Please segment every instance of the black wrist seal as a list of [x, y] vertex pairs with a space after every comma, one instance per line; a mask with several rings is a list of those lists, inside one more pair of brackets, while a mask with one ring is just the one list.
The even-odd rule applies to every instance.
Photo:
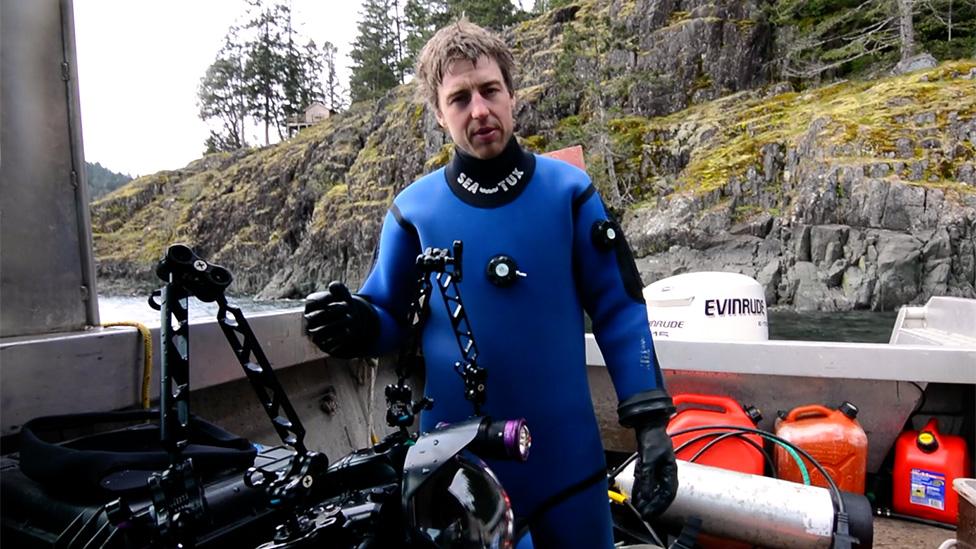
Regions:
[[622, 426], [633, 428], [651, 423], [661, 422], [666, 423], [671, 414], [675, 413], [675, 407], [669, 394], [661, 387], [636, 394], [620, 403], [617, 409], [619, 422]]

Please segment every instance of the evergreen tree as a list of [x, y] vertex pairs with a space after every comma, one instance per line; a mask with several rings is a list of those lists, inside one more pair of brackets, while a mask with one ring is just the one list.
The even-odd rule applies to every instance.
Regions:
[[212, 152], [237, 149], [248, 145], [245, 137], [245, 121], [248, 113], [245, 101], [244, 64], [242, 48], [238, 40], [238, 28], [232, 27], [226, 36], [224, 45], [218, 53], [215, 61], [208, 68], [198, 87], [198, 105], [200, 118], [205, 121], [214, 120], [220, 125], [220, 130], [211, 130], [211, 134], [206, 143], [206, 152]]
[[904, 61], [913, 56], [915, 52], [914, 19], [913, 17], [914, 5], [914, 0], [897, 0], [899, 28], [900, 60]]
[[377, 98], [400, 83], [401, 61], [397, 56], [396, 45], [399, 39], [394, 36], [396, 28], [391, 13], [394, 7], [393, 0], [365, 0], [362, 5], [358, 27], [359, 34], [353, 44], [350, 56], [353, 62], [350, 84], [350, 95], [353, 102]]
[[133, 179], [131, 175], [114, 172], [104, 167], [99, 162], [91, 163], [86, 161], [86, 169], [87, 181], [90, 193], [89, 200], [94, 201], [127, 183]]
[[516, 14], [511, 0], [449, 0], [452, 13], [459, 17], [464, 16], [477, 25], [498, 31], [516, 22]]
[[407, 0], [404, 9], [405, 48], [406, 52], [403, 61], [406, 71], [412, 72], [420, 51], [436, 30], [446, 25], [454, 19], [455, 15], [452, 11], [448, 0]]
[[[784, 51], [782, 71], [784, 76], [794, 78], [819, 78], [825, 75], [839, 75], [861, 63], [886, 54], [899, 47], [899, 31], [898, 8], [896, 0], [821, 0], [813, 3], [802, 0], [780, 0], [775, 6], [773, 22], [782, 25], [793, 25], [802, 29]], [[805, 20], [813, 23], [801, 25]]]
[[265, 7], [260, 0], [251, 0], [250, 20], [246, 27], [251, 31], [252, 37], [245, 45], [246, 57], [244, 68], [244, 77], [246, 84], [246, 101], [250, 116], [264, 126], [265, 145], [270, 143], [270, 127], [275, 127], [279, 139], [283, 138], [285, 91], [285, 82], [289, 75], [288, 58], [288, 38], [290, 34], [290, 8], [282, 4], [275, 4], [270, 7]]
[[976, 0], [921, 0], [917, 2], [919, 16], [916, 25], [920, 42], [924, 44], [924, 48], [940, 59], [970, 57], [976, 49]]
[[520, 1], [518, 9], [510, 0], [406, 0], [403, 11], [403, 26], [405, 50], [403, 62], [406, 72], [411, 72], [421, 49], [435, 32], [446, 25], [463, 17], [478, 25], [495, 30], [500, 30], [519, 21], [527, 15], [521, 7]]
[[282, 77], [283, 95], [282, 114], [285, 122], [295, 117], [302, 115], [307, 107], [314, 102], [324, 102], [324, 95], [321, 82], [318, 77], [323, 71], [323, 59], [322, 54], [314, 41], [309, 41], [300, 49], [295, 46], [293, 39], [289, 39], [287, 54], [284, 60], [286, 70]]
[[532, 10], [532, 13], [537, 14], [542, 14], [552, 10], [564, 7], [575, 2], [577, 0], [535, 0]]
[[326, 106], [333, 112], [338, 112], [346, 107], [345, 93], [337, 75], [336, 62], [337, 48], [330, 42], [325, 42], [322, 47], [322, 59], [324, 70], [324, 92], [323, 99]]

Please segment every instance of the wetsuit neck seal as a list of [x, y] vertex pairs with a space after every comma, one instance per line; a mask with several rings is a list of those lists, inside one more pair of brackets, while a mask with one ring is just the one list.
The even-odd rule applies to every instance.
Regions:
[[490, 208], [499, 207], [512, 201], [519, 196], [531, 180], [535, 167], [535, 157], [521, 148], [513, 136], [503, 151], [496, 157], [489, 159], [479, 159], [456, 147], [454, 157], [445, 170], [446, 179], [453, 193], [463, 201], [473, 206]]

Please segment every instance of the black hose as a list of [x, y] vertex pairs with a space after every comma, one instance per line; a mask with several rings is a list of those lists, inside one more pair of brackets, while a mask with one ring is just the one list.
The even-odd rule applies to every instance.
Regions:
[[758, 444], [752, 440], [747, 438], [744, 433], [731, 431], [723, 434], [715, 433], [707, 433], [699, 435], [682, 443], [679, 447], [674, 450], [675, 455], [688, 446], [706, 438], [715, 437], [703, 446], [687, 461], [694, 462], [703, 454], [713, 446], [725, 439], [733, 437], [737, 437], [742, 441], [747, 443], [760, 452], [763, 457], [766, 464], [770, 469], [771, 473], [775, 476], [776, 468], [772, 458], [767, 451]]
[[636, 452], [632, 454], [616, 467], [608, 473], [608, 482], [613, 483], [620, 472], [625, 468], [632, 462], [637, 459], [638, 454]]
[[618, 524], [614, 523], [612, 528], [619, 532], [636, 540], [643, 544], [654, 546], [655, 544], [653, 540], [648, 538], [646, 535], [625, 527], [621, 526]]
[[630, 501], [625, 500], [624, 503], [625, 506], [634, 513], [638, 520], [645, 528], [652, 538], [654, 542], [658, 545], [663, 547], [664, 545], [651, 526], [644, 520], [640, 513], [633, 505]]
[[886, 508], [879, 508], [875, 510], [875, 516], [886, 518], [890, 518], [912, 522], [924, 525], [936, 527], [949, 530], [956, 531], [957, 526], [952, 524], [899, 513], [894, 512], [890, 509]]

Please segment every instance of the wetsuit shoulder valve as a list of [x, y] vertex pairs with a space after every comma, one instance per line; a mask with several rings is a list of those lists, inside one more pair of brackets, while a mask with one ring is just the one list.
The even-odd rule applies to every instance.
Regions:
[[490, 282], [495, 285], [501, 287], [506, 287], [511, 285], [520, 277], [524, 277], [527, 275], [518, 270], [518, 266], [515, 260], [509, 256], [505, 255], [498, 255], [491, 258], [488, 263], [486, 270], [486, 274]]
[[620, 237], [620, 228], [616, 223], [610, 220], [602, 220], [594, 222], [591, 231], [591, 237], [595, 246], [602, 251], [609, 251], [616, 247]]

